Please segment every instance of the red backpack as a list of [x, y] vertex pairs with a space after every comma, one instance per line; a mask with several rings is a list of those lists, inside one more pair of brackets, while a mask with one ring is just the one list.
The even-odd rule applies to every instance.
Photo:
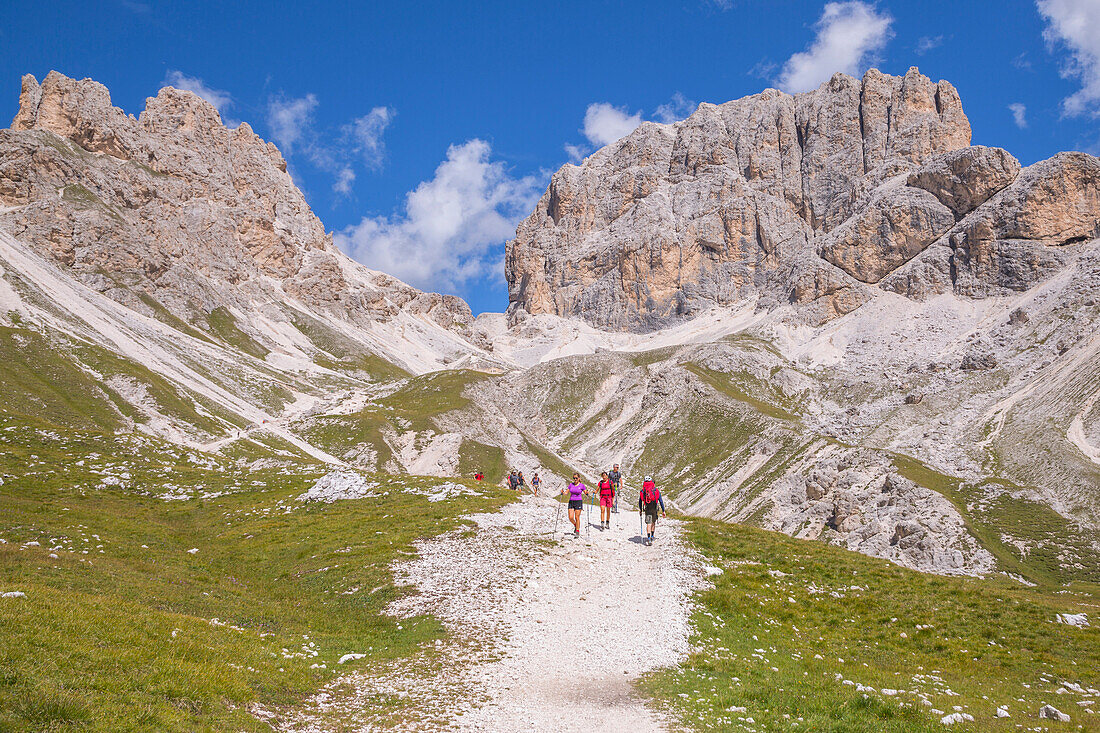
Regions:
[[648, 505], [659, 501], [660, 494], [656, 487], [654, 482], [648, 481], [643, 483], [642, 493], [644, 503]]

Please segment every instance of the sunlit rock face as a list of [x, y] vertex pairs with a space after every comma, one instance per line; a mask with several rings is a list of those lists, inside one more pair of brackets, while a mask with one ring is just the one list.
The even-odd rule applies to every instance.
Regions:
[[1058, 267], [1057, 247], [1078, 236], [1096, 236], [1100, 207], [1096, 200], [1096, 158], [1079, 154], [1059, 156], [1021, 171], [1019, 161], [1001, 149], [970, 145], [971, 130], [955, 88], [946, 81], [933, 82], [913, 68], [901, 78], [870, 70], [861, 80], [839, 73], [815, 91], [790, 96], [774, 89], [720, 105], [703, 104], [688, 119], [669, 125], [644, 123], [630, 135], [557, 172], [533, 214], [521, 224], [507, 248], [506, 267], [512, 320], [528, 312], [580, 317], [594, 325], [617, 330], [653, 330], [711, 307], [751, 301], [763, 309], [791, 303], [808, 322], [822, 322], [850, 312], [888, 289], [918, 299], [951, 290], [972, 297], [1029, 287]]
[[228, 130], [214, 107], [194, 94], [167, 87], [150, 99], [137, 119], [112, 105], [107, 87], [88, 79], [78, 81], [53, 71], [40, 83], [31, 75], [23, 77], [20, 108], [9, 130], [0, 131], [0, 224], [93, 287], [138, 310], [147, 309], [141, 295], [149, 295], [187, 321], [222, 306], [243, 311], [270, 310], [288, 298], [308, 308], [359, 323], [384, 320], [406, 310], [431, 317], [446, 328], [466, 330], [472, 319], [468, 306], [459, 298], [423, 293], [387, 275], [360, 266], [341, 254], [293, 181], [278, 149], [255, 134], [246, 122]]

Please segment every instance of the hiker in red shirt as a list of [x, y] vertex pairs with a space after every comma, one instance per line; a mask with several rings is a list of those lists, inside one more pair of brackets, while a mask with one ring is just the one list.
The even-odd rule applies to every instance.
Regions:
[[607, 472], [601, 473], [601, 479], [598, 484], [600, 507], [601, 530], [610, 528], [610, 516], [615, 496], [615, 486], [609, 478]]
[[479, 471], [477, 472], [476, 472], [474, 477], [476, 481], [480, 482], [484, 479], [484, 475]]

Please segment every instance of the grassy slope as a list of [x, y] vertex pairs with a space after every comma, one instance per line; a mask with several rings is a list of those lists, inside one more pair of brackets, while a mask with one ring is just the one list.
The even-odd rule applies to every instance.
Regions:
[[404, 369], [369, 351], [360, 343], [336, 331], [321, 321], [298, 310], [290, 314], [294, 326], [312, 341], [313, 345], [323, 352], [315, 357], [315, 362], [322, 366], [338, 371], [367, 374], [373, 379], [387, 381], [411, 376]]
[[[783, 396], [779, 391], [771, 387], [770, 383], [756, 379], [747, 373], [728, 373], [715, 371], [690, 362], [684, 364], [684, 368], [702, 379], [702, 381], [726, 396], [748, 405], [761, 414], [778, 419], [792, 421], [797, 418], [791, 413], [797, 410], [797, 401]], [[770, 402], [753, 395], [764, 395]]]
[[[202, 433], [219, 435], [232, 425], [244, 427], [245, 421], [200, 396], [187, 392], [144, 366], [97, 345], [51, 338], [31, 329], [19, 327], [0, 327], [0, 361], [4, 366], [0, 379], [0, 412], [48, 422], [66, 428], [115, 430], [123, 428], [127, 417], [137, 422], [144, 422], [149, 418], [108, 384], [110, 377], [121, 377], [144, 389], [147, 398], [155, 402], [157, 410]], [[290, 394], [280, 387], [270, 386], [269, 391]]]
[[243, 352], [262, 360], [270, 351], [239, 328], [232, 313], [224, 307], [219, 307], [206, 314], [206, 319], [212, 332], [225, 342]]
[[100, 426], [106, 429], [114, 429], [122, 425], [122, 415], [113, 404], [108, 394], [90, 375], [78, 368], [74, 361], [61, 355], [54, 344], [37, 332], [22, 328], [0, 327], [0, 360], [3, 364], [4, 375], [0, 382], [0, 409], [3, 413], [30, 416], [84, 428]]
[[[376, 451], [378, 466], [383, 466], [393, 457], [393, 451], [385, 439], [387, 432], [439, 430], [432, 419], [436, 416], [465, 407], [470, 401], [462, 395], [466, 387], [473, 382], [489, 378], [488, 374], [471, 370], [456, 370], [432, 373], [411, 378], [395, 392], [352, 415], [327, 415], [311, 418], [296, 427], [305, 438], [338, 456], [344, 456], [364, 445]], [[465, 441], [460, 456], [460, 472], [468, 478], [478, 467], [486, 472], [486, 478], [495, 483], [503, 476], [504, 450], [473, 441]]]
[[[340, 671], [403, 655], [441, 633], [438, 624], [427, 617], [397, 624], [379, 611], [398, 595], [389, 571], [391, 561], [410, 550], [414, 539], [452, 528], [466, 510], [501, 504], [504, 493], [482, 485], [493, 497], [429, 502], [402, 489], [439, 483], [434, 479], [376, 477], [388, 497], [305, 506], [293, 500], [318, 474], [312, 465], [249, 472], [230, 462], [208, 463], [200, 456], [146, 440], [89, 433], [65, 433], [6, 420], [0, 427], [9, 450], [0, 455], [0, 506], [0, 590], [26, 592], [27, 598], [0, 600], [0, 731], [49, 730], [266, 730], [241, 707], [253, 702], [276, 706], [294, 704]], [[170, 490], [193, 494], [191, 499], [170, 502], [148, 496]], [[367, 653], [365, 659], [338, 667], [337, 658], [348, 652]], [[121, 486], [104, 486], [103, 474], [120, 477]]]
[[467, 478], [482, 470], [486, 481], [498, 485], [503, 479], [508, 469], [503, 449], [472, 440], [466, 439], [461, 443], [459, 454], [458, 472], [463, 478]]
[[[689, 730], [942, 731], [941, 717], [959, 707], [976, 719], [959, 729], [1015, 730], [1019, 724], [1035, 726], [1040, 706], [1049, 702], [1073, 717], [1074, 727], [1100, 731], [1100, 715], [1088, 714], [1076, 702], [1080, 695], [1056, 693], [1063, 681], [1100, 688], [1100, 628], [1080, 629], [1054, 623], [1056, 613], [1086, 611], [1095, 616], [1100, 587], [1080, 585], [1058, 591], [1023, 588], [1005, 579], [959, 579], [920, 574], [841, 549], [750, 528], [691, 519], [687, 536], [723, 573], [715, 578], [715, 587], [697, 595], [695, 652], [682, 667], [651, 674], [642, 687]], [[997, 705], [1007, 705], [1012, 717], [997, 721], [993, 716]], [[900, 694], [882, 694], [884, 688]]]

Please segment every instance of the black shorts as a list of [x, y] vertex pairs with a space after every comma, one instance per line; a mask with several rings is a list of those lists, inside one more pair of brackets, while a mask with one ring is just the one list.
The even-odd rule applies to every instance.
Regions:
[[576, 500], [570, 499], [568, 506], [569, 509], [576, 509], [578, 510], [583, 509], [583, 499]]

